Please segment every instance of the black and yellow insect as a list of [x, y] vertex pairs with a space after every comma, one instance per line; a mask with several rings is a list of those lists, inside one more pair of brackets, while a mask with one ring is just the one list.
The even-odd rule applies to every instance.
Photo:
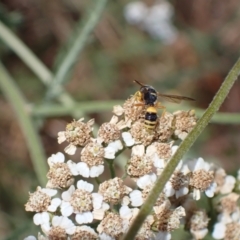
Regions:
[[135, 104], [137, 106], [143, 106], [143, 105], [147, 106], [146, 112], [145, 115], [145, 119], [144, 124], [146, 129], [150, 130], [154, 130], [157, 123], [158, 116], [157, 115], [157, 109], [163, 109], [163, 111], [162, 116], [165, 112], [165, 106], [164, 106], [159, 102], [158, 101], [158, 97], [161, 97], [168, 101], [175, 103], [179, 103], [183, 100], [190, 101], [196, 101], [192, 98], [186, 97], [185, 96], [171, 95], [163, 94], [158, 92], [151, 86], [142, 84], [136, 80], [133, 81], [135, 82], [141, 86], [140, 90], [136, 92], [134, 96], [139, 103]]

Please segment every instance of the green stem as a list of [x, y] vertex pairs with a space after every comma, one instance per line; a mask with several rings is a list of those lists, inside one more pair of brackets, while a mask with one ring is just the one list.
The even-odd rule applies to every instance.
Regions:
[[30, 154], [37, 177], [41, 185], [46, 185], [46, 179], [47, 167], [45, 154], [40, 140], [30, 116], [28, 110], [26, 101], [19, 90], [14, 81], [7, 71], [4, 66], [0, 62], [0, 85], [6, 97], [13, 107], [16, 113], [19, 122], [23, 132]]
[[[10, 49], [14, 51], [25, 64], [34, 72], [45, 85], [50, 85], [51, 81], [53, 78], [53, 74], [33, 53], [11, 30], [0, 21], [0, 38]], [[67, 93], [63, 92], [62, 93], [58, 98], [60, 102], [67, 106], [73, 104], [73, 100], [71, 98]]]
[[101, 111], [109, 111], [114, 105], [118, 105], [123, 103], [123, 101], [88, 101], [86, 102], [76, 103], [70, 106], [63, 106], [59, 104], [56, 104], [50, 103], [47, 105], [43, 105], [35, 106], [30, 109], [32, 115], [38, 117], [46, 117], [61, 116], [65, 116], [70, 114], [78, 109], [85, 113], [89, 113]]
[[95, 5], [88, 19], [83, 25], [82, 30], [76, 37], [72, 46], [65, 57], [63, 61], [59, 66], [56, 73], [54, 78], [47, 92], [46, 99], [50, 99], [56, 96], [60, 93], [61, 93], [61, 89], [60, 87], [66, 79], [69, 72], [76, 63], [79, 58], [80, 53], [81, 53], [85, 46], [90, 35], [94, 29], [98, 22], [105, 8], [105, 6], [107, 2], [107, 0], [99, 0], [94, 3]]
[[[123, 100], [116, 100], [112, 101], [92, 101], [80, 102], [82, 103], [77, 102], [70, 106], [65, 106], [58, 104], [50, 103], [46, 105], [35, 106], [30, 109], [30, 111], [33, 116], [40, 117], [47, 117], [62, 116], [71, 115], [74, 110], [79, 109], [83, 112], [86, 113], [108, 111], [113, 108], [114, 105], [119, 105], [123, 104]], [[238, 113], [224, 113], [220, 112], [215, 114], [211, 120], [212, 123], [223, 124], [240, 124], [240, 114]], [[176, 106], [168, 106], [168, 104], [164, 104], [166, 107], [168, 111], [172, 112], [180, 109]], [[196, 108], [194, 108], [197, 117], [201, 117], [203, 115], [204, 111], [200, 109]], [[182, 109], [180, 110], [188, 110], [190, 109], [184, 106], [180, 108]]]
[[99, 177], [95, 177], [95, 180], [98, 185], [102, 184], [101, 183], [101, 179], [100, 181]]
[[171, 176], [174, 171], [180, 160], [189, 149], [203, 130], [207, 125], [214, 114], [219, 108], [228, 94], [231, 88], [238, 77], [240, 72], [240, 58], [238, 60], [231, 70], [218, 91], [208, 108], [203, 115], [199, 120], [194, 128], [188, 135], [184, 141], [180, 144], [179, 148], [167, 164], [162, 173], [159, 177], [156, 183], [152, 189], [144, 204], [142, 206], [137, 216], [134, 221], [131, 225], [128, 232], [124, 237], [123, 240], [133, 239], [136, 235], [144, 220], [151, 211], [159, 195], [163, 190], [166, 183]]
[[112, 179], [115, 178], [114, 162], [113, 160], [110, 160], [106, 159], [107, 162], [109, 166], [110, 174]]
[[39, 59], [33, 54], [31, 50], [29, 50], [27, 46], [13, 33], [12, 33], [10, 29], [1, 22], [0, 23], [0, 37], [5, 44], [12, 50], [21, 58], [23, 62], [25, 62], [28, 67], [42, 80], [44, 84], [49, 85], [52, 78], [52, 74], [51, 73]]

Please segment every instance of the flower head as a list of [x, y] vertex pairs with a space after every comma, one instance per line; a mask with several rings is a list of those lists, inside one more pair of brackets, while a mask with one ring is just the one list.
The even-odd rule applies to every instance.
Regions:
[[206, 235], [208, 232], [208, 223], [210, 220], [207, 215], [205, 211], [206, 210], [197, 210], [192, 212], [191, 213], [188, 217], [187, 222], [187, 224], [186, 222], [188, 228], [196, 240], [197, 239], [203, 239]]
[[147, 174], [149, 174], [153, 172], [153, 162], [151, 156], [149, 156], [144, 153], [145, 151], [145, 147], [142, 145], [137, 145], [132, 148], [132, 154], [131, 158], [128, 163], [127, 171], [128, 175], [132, 177], [137, 178], [141, 177]]
[[185, 139], [188, 134], [193, 128], [196, 124], [196, 119], [194, 110], [190, 110], [192, 111], [178, 111], [174, 113], [175, 119], [175, 129], [174, 134], [179, 138], [183, 140]]
[[129, 193], [132, 189], [124, 185], [123, 180], [119, 178], [115, 177], [117, 178], [111, 179], [109, 180], [104, 182], [99, 185], [99, 191], [98, 191], [103, 197], [104, 201], [108, 203], [115, 204], [119, 203], [123, 198], [123, 197]]
[[181, 206], [175, 209], [174, 210], [170, 208], [170, 202], [166, 201], [162, 204], [162, 205], [154, 207], [154, 219], [153, 228], [162, 232], [170, 232], [180, 227], [180, 220], [184, 215], [185, 217], [185, 211], [183, 207], [181, 207]]
[[49, 189], [45, 188], [37, 187], [37, 189], [34, 193], [30, 193], [30, 196], [28, 201], [25, 206], [25, 210], [27, 211], [36, 212], [44, 212], [49, 211], [53, 212], [57, 210], [55, 209], [60, 205], [61, 201], [61, 200], [57, 198], [51, 199], [51, 197], [57, 194], [57, 190]]
[[98, 131], [98, 137], [100, 142], [109, 143], [120, 139], [121, 135], [121, 131], [120, 131], [123, 126], [124, 128], [123, 122], [118, 122], [118, 117], [114, 115], [110, 121], [111, 122], [104, 123], [101, 125]]
[[[103, 234], [110, 237], [109, 239], [114, 238], [119, 238], [125, 232], [125, 228], [123, 219], [121, 218], [119, 214], [109, 212], [104, 218], [99, 225], [98, 224], [97, 230], [102, 236]], [[101, 235], [100, 238], [101, 240]]]
[[[127, 99], [123, 105], [123, 110], [125, 117], [125, 121], [129, 123], [129, 125], [130, 123], [129, 128], [131, 124], [132, 123], [136, 121], [142, 117], [144, 117], [144, 112], [145, 108], [146, 107], [138, 101], [135, 95], [128, 99]], [[139, 105], [138, 105], [139, 103], [141, 104]]]
[[71, 162], [65, 163], [64, 162], [64, 155], [61, 153], [56, 153], [58, 154], [54, 154], [49, 158], [48, 159], [48, 163], [50, 167], [50, 169], [47, 175], [48, 180], [49, 178], [47, 185], [48, 188], [66, 188], [70, 186], [74, 181], [73, 175], [74, 176], [75, 175], [75, 171], [70, 171], [75, 169], [71, 169], [68, 164]]
[[80, 226], [77, 226], [74, 233], [71, 237], [71, 240], [87, 239], [92, 240], [98, 239], [98, 235], [94, 230], [94, 229], [88, 226], [84, 225]]
[[63, 192], [62, 197], [63, 201], [61, 205], [61, 211], [62, 215], [67, 217], [74, 213], [76, 214], [75, 218], [77, 223], [81, 224], [86, 223], [90, 223], [93, 221], [94, 217], [93, 211], [96, 209], [100, 209], [102, 206], [103, 197], [99, 194], [95, 193], [92, 193], [93, 189], [93, 185], [82, 180], [79, 180], [77, 184], [77, 189], [72, 185], [67, 191]]
[[131, 129], [130, 128], [130, 133], [132, 137], [134, 140], [135, 144], [141, 144], [145, 146], [149, 145], [153, 140], [154, 138], [154, 131], [148, 131], [145, 127], [144, 121], [145, 120], [141, 119], [133, 123]]
[[58, 133], [58, 142], [59, 144], [65, 141], [66, 141], [70, 144], [65, 148], [65, 152], [69, 154], [69, 155], [73, 155], [76, 151], [77, 147], [82, 147], [86, 145], [89, 141], [91, 139], [91, 135], [93, 128], [94, 120], [92, 119], [90, 120], [86, 123], [83, 122], [84, 118], [82, 118], [77, 121], [74, 120], [71, 124], [70, 122], [66, 127], [66, 130]]
[[164, 112], [166, 113], [159, 118], [158, 117], [158, 122], [156, 127], [155, 130], [155, 139], [160, 141], [161, 142], [166, 142], [170, 139], [173, 134], [174, 130], [174, 119], [175, 119], [173, 114], [166, 112]]
[[191, 172], [189, 184], [193, 189], [194, 199], [199, 200], [200, 198], [200, 192], [205, 190], [205, 194], [209, 197], [213, 197], [215, 191], [216, 185], [214, 181], [214, 172], [210, 170], [211, 166], [201, 158], [198, 158], [198, 159], [191, 161], [188, 163], [188, 167]]

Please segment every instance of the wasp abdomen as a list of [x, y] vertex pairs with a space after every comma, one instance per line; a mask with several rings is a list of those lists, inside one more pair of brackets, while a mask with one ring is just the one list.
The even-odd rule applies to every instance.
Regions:
[[155, 107], [148, 107], [146, 111], [144, 124], [146, 129], [153, 130], [155, 128], [157, 121], [157, 111]]

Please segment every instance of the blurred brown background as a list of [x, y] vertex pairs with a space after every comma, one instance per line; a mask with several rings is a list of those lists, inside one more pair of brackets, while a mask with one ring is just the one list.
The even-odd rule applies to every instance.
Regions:
[[[132, 1], [121, 0], [119, 1], [109, 1], [102, 17], [67, 81], [65, 86], [67, 90], [77, 101], [98, 100], [123, 100], [135, 92], [139, 87], [132, 83], [134, 79], [144, 82], [165, 93], [174, 93], [196, 98], [195, 108], [205, 109], [208, 105], [219, 88], [225, 76], [239, 56], [240, 36], [240, 10], [239, 1], [235, 0], [224, 1], [214, 0], [172, 0], [168, 2], [172, 8], [172, 16], [169, 24], [173, 27], [174, 38], [166, 39], [149, 33], [148, 27], [140, 24], [131, 24], [123, 14]], [[92, 9], [95, 1], [61, 0], [50, 1], [44, 0], [39, 1], [21, 0], [1, 0], [0, 5], [0, 20], [12, 30], [39, 58], [46, 66], [54, 71], [66, 52], [67, 48], [71, 43], [72, 34], [75, 27]], [[29, 191], [33, 191], [38, 184], [36, 178], [22, 133], [11, 107], [0, 90], [0, 212], [0, 239], [16, 239], [16, 236], [27, 236], [32, 226], [32, 214], [24, 212], [24, 205], [27, 200]], [[207, 160], [216, 162], [224, 167], [230, 173], [235, 173], [240, 165], [240, 125], [225, 125], [211, 124], [206, 129], [190, 151], [189, 156], [202, 157]], [[40, 105], [47, 89], [19, 58], [4, 44], [0, 40], [0, 54], [2, 61], [14, 78], [29, 102]], [[63, 130], [66, 122], [71, 121], [71, 116], [55, 118], [45, 118], [39, 130], [47, 157], [58, 151], [63, 151], [63, 145], [58, 145], [56, 139], [58, 131]], [[238, 80], [221, 108], [222, 112], [240, 112], [240, 84]], [[101, 113], [93, 113], [87, 117], [95, 117], [99, 124], [108, 120], [112, 111]], [[161, 1], [143, 0], [144, 7], [150, 8], [161, 3]]]

